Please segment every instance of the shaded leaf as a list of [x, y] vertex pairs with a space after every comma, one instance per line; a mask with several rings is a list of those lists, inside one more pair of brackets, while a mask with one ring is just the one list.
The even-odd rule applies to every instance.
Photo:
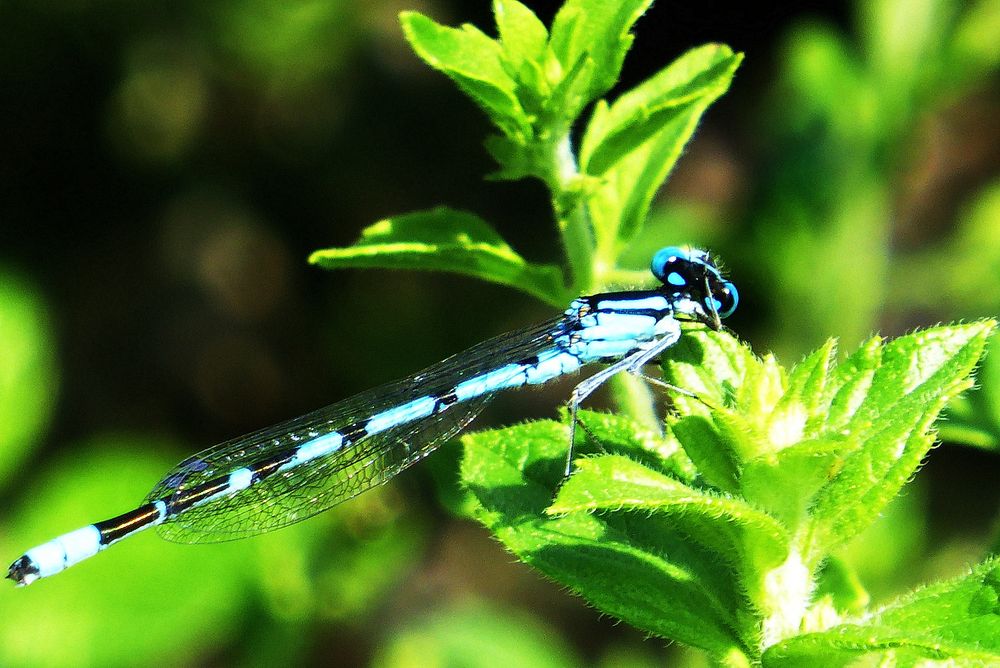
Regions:
[[732, 586], [727, 569], [712, 561], [705, 552], [659, 518], [613, 517], [604, 519], [586, 512], [575, 512], [556, 518], [545, 515], [565, 466], [567, 428], [559, 423], [545, 421], [463, 437], [466, 454], [462, 467], [463, 480], [481, 505], [477, 515], [514, 554], [604, 611], [651, 633], [721, 653], [743, 650], [744, 645], [733, 629], [738, 628], [737, 614], [743, 599]]
[[691, 487], [619, 455], [608, 455], [599, 457], [577, 460], [577, 470], [561, 488], [555, 500], [547, 510], [548, 514], [563, 514], [582, 511], [627, 511], [634, 510], [661, 514], [693, 538], [717, 554], [731, 557], [735, 566], [760, 574], [782, 562], [787, 557], [789, 537], [782, 526], [771, 517], [737, 499]]

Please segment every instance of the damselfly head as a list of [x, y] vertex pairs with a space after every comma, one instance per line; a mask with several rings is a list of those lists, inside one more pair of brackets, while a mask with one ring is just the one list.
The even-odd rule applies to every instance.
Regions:
[[706, 251], [688, 247], [671, 246], [662, 249], [655, 254], [651, 263], [651, 270], [655, 277], [663, 283], [662, 288], [682, 309], [711, 327], [718, 329], [719, 319], [729, 316], [735, 309], [738, 303], [738, 293], [734, 285], [722, 277], [717, 267]]

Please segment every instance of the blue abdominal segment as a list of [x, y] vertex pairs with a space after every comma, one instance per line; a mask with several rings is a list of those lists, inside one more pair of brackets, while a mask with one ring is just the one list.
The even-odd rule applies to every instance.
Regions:
[[284, 423], [217, 445], [186, 459], [156, 485], [143, 505], [119, 516], [72, 531], [27, 551], [11, 565], [7, 576], [20, 586], [55, 574], [144, 529], [155, 526], [165, 538], [185, 542], [212, 542], [256, 535], [305, 519], [389, 480], [464, 428], [495, 393], [527, 385], [539, 385], [599, 361], [610, 365], [579, 384], [570, 401], [573, 416], [579, 403], [611, 375], [623, 371], [633, 373], [679, 339], [679, 320], [696, 321], [713, 328], [737, 306], [736, 288], [724, 279], [703, 250], [669, 246], [655, 255], [650, 269], [661, 284], [656, 289], [605, 293], [576, 299], [560, 317], [537, 326], [492, 339], [411, 376]]

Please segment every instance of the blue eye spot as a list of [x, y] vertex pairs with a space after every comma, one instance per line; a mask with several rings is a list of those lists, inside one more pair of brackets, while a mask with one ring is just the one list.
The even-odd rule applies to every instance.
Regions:
[[716, 308], [720, 318], [725, 318], [732, 314], [735, 310], [738, 304], [739, 300], [738, 292], [734, 284], [725, 281], [724, 288], [727, 298], [725, 303], [719, 303]]
[[666, 266], [671, 260], [689, 261], [689, 254], [687, 250], [683, 248], [675, 246], [668, 246], [658, 251], [654, 256], [651, 262], [650, 268], [653, 275], [662, 281], [666, 282], [665, 274]]
[[681, 287], [685, 286], [687, 282], [685, 278], [677, 272], [672, 272], [666, 276], [666, 282], [674, 286]]

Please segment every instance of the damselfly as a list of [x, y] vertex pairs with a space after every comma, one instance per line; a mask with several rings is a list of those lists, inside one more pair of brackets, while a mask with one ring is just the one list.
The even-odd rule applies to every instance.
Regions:
[[387, 481], [427, 455], [466, 426], [498, 391], [529, 385], [538, 385], [596, 362], [609, 364], [577, 385], [569, 397], [570, 427], [567, 475], [572, 457], [572, 436], [580, 403], [612, 376], [622, 371], [640, 375], [644, 366], [680, 339], [682, 321], [695, 321], [716, 330], [737, 305], [737, 290], [722, 275], [705, 251], [670, 246], [656, 253], [650, 267], [660, 284], [656, 289], [605, 293], [577, 298], [561, 316], [531, 328], [498, 336], [406, 378], [286, 422], [209, 448], [184, 460], [155, 486], [141, 506], [117, 517], [80, 528], [27, 551], [11, 565], [7, 577], [21, 586], [57, 573], [146, 528], [156, 526], [163, 537], [180, 542], [215, 542], [258, 535], [305, 519]]

